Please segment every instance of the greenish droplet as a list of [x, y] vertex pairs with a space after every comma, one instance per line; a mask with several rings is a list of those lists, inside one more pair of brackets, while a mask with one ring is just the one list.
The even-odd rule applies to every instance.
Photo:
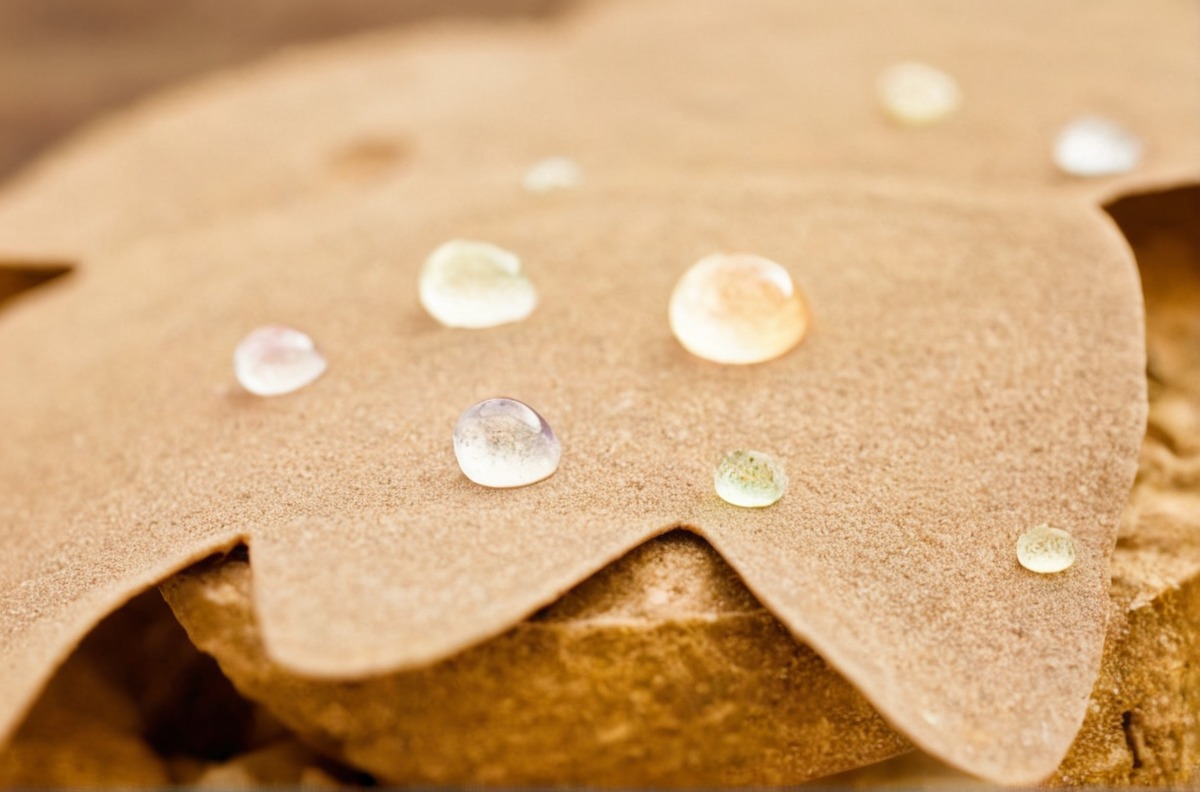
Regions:
[[752, 508], [770, 506], [782, 497], [787, 487], [787, 477], [780, 462], [768, 454], [757, 451], [735, 450], [725, 455], [715, 470], [714, 481], [716, 492], [722, 499], [733, 505]]
[[465, 240], [454, 240], [439, 246], [426, 260], [419, 276], [419, 295], [422, 305], [437, 321], [449, 327], [466, 328], [488, 328], [519, 321], [529, 316], [537, 305], [537, 291], [522, 270], [520, 259], [513, 253], [488, 243]]
[[1028, 570], [1043, 574], [1058, 573], [1068, 568], [1074, 563], [1076, 556], [1073, 538], [1067, 531], [1041, 524], [1023, 533], [1017, 543], [1017, 556], [1020, 564]]

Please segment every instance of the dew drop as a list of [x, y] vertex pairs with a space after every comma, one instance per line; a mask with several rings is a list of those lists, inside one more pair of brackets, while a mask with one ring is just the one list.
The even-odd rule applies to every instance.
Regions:
[[260, 396], [274, 396], [292, 392], [314, 381], [323, 374], [327, 366], [326, 360], [315, 347], [311, 338], [300, 331], [281, 326], [266, 326], [254, 330], [239, 343], [234, 352], [234, 369], [238, 381], [247, 391]]
[[1067, 174], [1084, 177], [1097, 177], [1125, 173], [1135, 168], [1139, 164], [1142, 154], [1142, 145], [1140, 140], [1116, 122], [1099, 116], [1086, 116], [1074, 120], [1064, 127], [1057, 137], [1054, 147], [1054, 159], [1057, 166]]
[[787, 271], [774, 261], [749, 253], [711, 254], [695, 264], [680, 278], [670, 298], [669, 321], [673, 333], [686, 350], [703, 359], [726, 364], [751, 364], [773, 359], [795, 347], [804, 337], [809, 324], [809, 310]]
[[1044, 574], [1060, 572], [1071, 566], [1075, 560], [1075, 549], [1073, 539], [1069, 533], [1061, 529], [1042, 524], [1034, 527], [1022, 534], [1017, 543], [1017, 555], [1020, 565], [1031, 571]]
[[552, 157], [540, 161], [528, 170], [523, 179], [523, 186], [525, 190], [535, 193], [543, 193], [558, 190], [576, 188], [582, 181], [582, 171], [580, 167], [575, 161], [565, 157]]
[[961, 104], [961, 92], [955, 79], [948, 74], [926, 64], [908, 61], [891, 65], [880, 74], [877, 83], [877, 93], [882, 106], [896, 121], [909, 126], [927, 125], [943, 120], [953, 114]]
[[714, 484], [718, 496], [732, 505], [744, 507], [764, 507], [772, 505], [782, 497], [787, 487], [787, 477], [780, 462], [769, 455], [758, 451], [737, 450], [726, 454], [717, 466], [714, 476]]
[[419, 297], [424, 308], [443, 325], [462, 328], [486, 328], [522, 320], [533, 311], [537, 303], [536, 290], [523, 272], [520, 260], [515, 254], [489, 243], [455, 239], [440, 246], [426, 259], [419, 277]]
[[508, 398], [492, 398], [480, 402], [467, 409], [460, 417], [454, 430], [454, 449], [460, 468], [471, 481], [484, 486], [498, 488], [520, 487], [543, 480], [556, 472], [561, 456], [561, 445], [550, 426], [535, 410], [522, 402]]

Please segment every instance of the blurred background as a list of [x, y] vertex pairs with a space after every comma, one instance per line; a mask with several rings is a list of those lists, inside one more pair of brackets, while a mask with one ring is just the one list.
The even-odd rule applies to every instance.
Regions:
[[208, 71], [235, 66], [284, 47], [382, 27], [410, 24], [438, 17], [547, 16], [561, 12], [572, 0], [279, 0], [0, 0], [0, 181], [90, 118], [175, 82]]

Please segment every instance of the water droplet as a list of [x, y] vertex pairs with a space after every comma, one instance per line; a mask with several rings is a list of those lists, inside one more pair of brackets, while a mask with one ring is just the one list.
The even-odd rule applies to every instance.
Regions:
[[902, 62], [891, 65], [880, 74], [877, 83], [878, 97], [885, 110], [898, 122], [912, 126], [926, 125], [943, 120], [955, 112], [961, 104], [961, 93], [955, 78], [929, 65], [917, 62]]
[[1130, 171], [1140, 163], [1142, 152], [1141, 141], [1114, 121], [1102, 117], [1088, 116], [1076, 119], [1064, 127], [1057, 137], [1054, 147], [1054, 161], [1061, 170], [1073, 176], [1092, 177], [1120, 174]]
[[1061, 529], [1042, 524], [1034, 527], [1022, 534], [1017, 543], [1017, 556], [1021, 565], [1031, 571], [1045, 574], [1063, 571], [1075, 562], [1075, 549], [1073, 539], [1069, 533]]
[[748, 364], [766, 361], [786, 353], [803, 339], [809, 325], [809, 310], [786, 270], [774, 261], [749, 253], [711, 254], [692, 266], [678, 281], [669, 302], [669, 323], [676, 338], [692, 354], [714, 362], [730, 364]]
[[578, 186], [582, 180], [582, 172], [580, 167], [575, 161], [565, 157], [551, 157], [537, 163], [527, 171], [523, 179], [523, 186], [528, 192], [541, 193], [564, 189], [570, 189]]
[[449, 327], [472, 328], [486, 328], [522, 320], [533, 311], [537, 303], [536, 289], [522, 271], [521, 262], [515, 254], [491, 244], [476, 241], [454, 240], [440, 246], [426, 259], [419, 277], [419, 294], [422, 305], [437, 321]]
[[492, 398], [480, 402], [467, 409], [460, 417], [454, 430], [454, 450], [462, 472], [475, 483], [494, 488], [520, 487], [543, 480], [556, 472], [561, 456], [561, 445], [549, 425], [534, 409], [519, 401], [507, 398]]
[[311, 338], [302, 332], [284, 326], [266, 326], [254, 330], [239, 343], [234, 352], [234, 366], [237, 379], [246, 390], [259, 396], [273, 396], [292, 392], [314, 381], [323, 374], [327, 366], [325, 358], [317, 351]]
[[768, 454], [756, 451], [737, 450], [726, 454], [717, 467], [714, 476], [714, 483], [717, 494], [728, 503], [743, 507], [763, 507], [772, 505], [782, 497], [787, 487], [787, 478], [781, 464]]

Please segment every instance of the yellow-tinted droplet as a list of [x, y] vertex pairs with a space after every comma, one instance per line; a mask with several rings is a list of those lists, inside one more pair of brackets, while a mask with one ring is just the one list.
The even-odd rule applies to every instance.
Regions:
[[440, 246], [429, 255], [422, 268], [419, 278], [419, 297], [424, 308], [444, 326], [466, 328], [487, 328], [522, 320], [532, 313], [537, 304], [537, 291], [522, 270], [520, 259], [513, 253], [488, 243], [464, 240], [453, 240]]
[[1075, 561], [1075, 549], [1073, 539], [1069, 533], [1061, 529], [1042, 524], [1034, 527], [1022, 534], [1017, 543], [1017, 557], [1022, 566], [1034, 572], [1046, 574], [1060, 572], [1070, 567]]
[[888, 67], [879, 76], [877, 86], [879, 100], [886, 111], [898, 122], [912, 126], [926, 125], [943, 120], [955, 112], [961, 104], [961, 94], [957, 83], [953, 77], [931, 66], [917, 62], [901, 62]]
[[669, 322], [674, 335], [688, 352], [710, 361], [728, 364], [751, 364], [773, 359], [789, 351], [804, 338], [809, 324], [809, 312], [805, 301], [786, 270], [776, 262], [750, 253], [721, 253], [708, 256], [691, 267], [678, 281], [669, 302]]
[[527, 171], [523, 179], [523, 186], [528, 192], [543, 193], [574, 188], [580, 185], [582, 181], [582, 171], [580, 167], [575, 161], [565, 157], [551, 157], [537, 163]]
[[714, 476], [715, 489], [719, 497], [732, 505], [751, 508], [771, 506], [782, 497], [787, 487], [787, 477], [780, 462], [768, 454], [756, 451], [736, 450], [725, 455], [717, 467]]

